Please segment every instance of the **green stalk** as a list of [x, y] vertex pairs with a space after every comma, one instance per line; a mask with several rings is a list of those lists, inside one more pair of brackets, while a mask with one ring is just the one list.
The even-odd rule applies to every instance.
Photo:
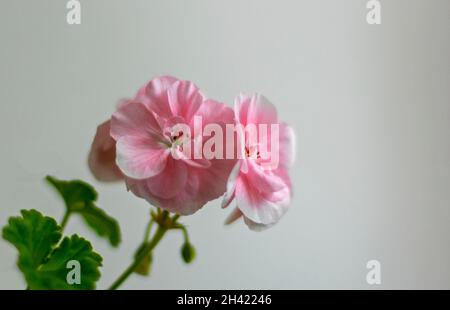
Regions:
[[167, 231], [167, 228], [160, 225], [158, 225], [157, 229], [151, 241], [147, 243], [144, 249], [141, 253], [135, 260], [121, 275], [110, 287], [109, 290], [116, 290], [134, 271], [137, 267], [148, 254], [155, 248]]
[[61, 229], [61, 232], [64, 231], [64, 230], [66, 226], [68, 221], [71, 214], [72, 213], [68, 210], [66, 210], [60, 225]]

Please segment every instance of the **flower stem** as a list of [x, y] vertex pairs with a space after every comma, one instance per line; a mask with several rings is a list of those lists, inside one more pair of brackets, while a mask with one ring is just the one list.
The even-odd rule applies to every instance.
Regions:
[[115, 290], [133, 273], [136, 268], [142, 261], [156, 246], [162, 238], [167, 231], [167, 228], [163, 227], [162, 225], [158, 225], [157, 229], [150, 242], [147, 243], [143, 251], [125, 271], [121, 275], [110, 287], [109, 290]]
[[152, 220], [150, 220], [147, 226], [144, 238], [144, 242], [148, 242], [154, 221]]
[[61, 232], [64, 231], [65, 228], [69, 219], [71, 212], [68, 210], [66, 210], [60, 225], [61, 229]]

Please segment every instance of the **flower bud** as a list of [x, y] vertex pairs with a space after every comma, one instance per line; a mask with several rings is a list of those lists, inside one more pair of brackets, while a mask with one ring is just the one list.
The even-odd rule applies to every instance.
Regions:
[[185, 242], [182, 247], [181, 251], [181, 255], [185, 263], [191, 263], [195, 258], [196, 252], [195, 254], [195, 249], [192, 244], [188, 243], [190, 242]]

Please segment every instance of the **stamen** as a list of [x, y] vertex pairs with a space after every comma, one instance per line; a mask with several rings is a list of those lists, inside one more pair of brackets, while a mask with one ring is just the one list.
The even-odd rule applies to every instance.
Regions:
[[173, 141], [171, 142], [175, 142], [182, 137], [183, 137], [184, 134], [183, 131], [179, 131], [177, 134], [173, 135], [172, 136], [171, 140]]

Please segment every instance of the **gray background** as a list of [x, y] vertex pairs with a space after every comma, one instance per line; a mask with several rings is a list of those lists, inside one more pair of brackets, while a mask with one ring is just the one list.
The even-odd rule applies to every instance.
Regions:
[[[216, 200], [193, 216], [184, 218], [199, 256], [192, 265], [185, 266], [178, 255], [182, 239], [176, 231], [169, 234], [156, 250], [152, 278], [132, 277], [123, 288], [166, 289], [203, 289], [360, 288], [365, 289], [450, 288], [450, 138], [450, 0], [382, 1], [382, 25], [366, 24], [366, 0], [344, 1], [264, 1], [260, 0], [194, 1], [95, 0], [82, 2], [82, 25], [67, 26], [65, 1], [0, 0], [0, 129], [1, 137], [0, 172], [0, 225], [23, 208], [35, 208], [58, 218], [62, 217], [63, 204], [42, 179], [47, 174], [69, 179], [81, 178], [93, 183], [100, 192], [99, 205], [120, 220], [124, 241], [119, 249], [114, 249], [85, 228], [77, 217], [70, 220], [67, 233], [78, 232], [92, 240], [96, 250], [104, 256], [103, 276], [98, 286], [105, 289], [130, 262], [131, 255], [141, 240], [148, 213], [148, 205], [125, 191], [123, 184], [105, 185], [94, 181], [87, 168], [86, 156], [97, 125], [112, 113], [119, 98], [133, 96], [138, 87], [154, 76], [168, 74], [195, 81], [209, 96], [231, 104], [238, 91], [257, 91], [266, 95], [278, 106], [280, 117], [295, 127], [298, 141], [297, 162], [292, 171], [295, 195], [290, 211], [274, 228], [262, 233], [250, 232], [242, 222], [227, 228], [222, 225], [229, 211], [223, 211]], [[24, 288], [25, 284], [15, 266], [16, 250], [2, 240], [0, 244], [0, 289]], [[376, 287], [366, 284], [366, 261], [379, 259], [382, 269], [382, 285]]]

